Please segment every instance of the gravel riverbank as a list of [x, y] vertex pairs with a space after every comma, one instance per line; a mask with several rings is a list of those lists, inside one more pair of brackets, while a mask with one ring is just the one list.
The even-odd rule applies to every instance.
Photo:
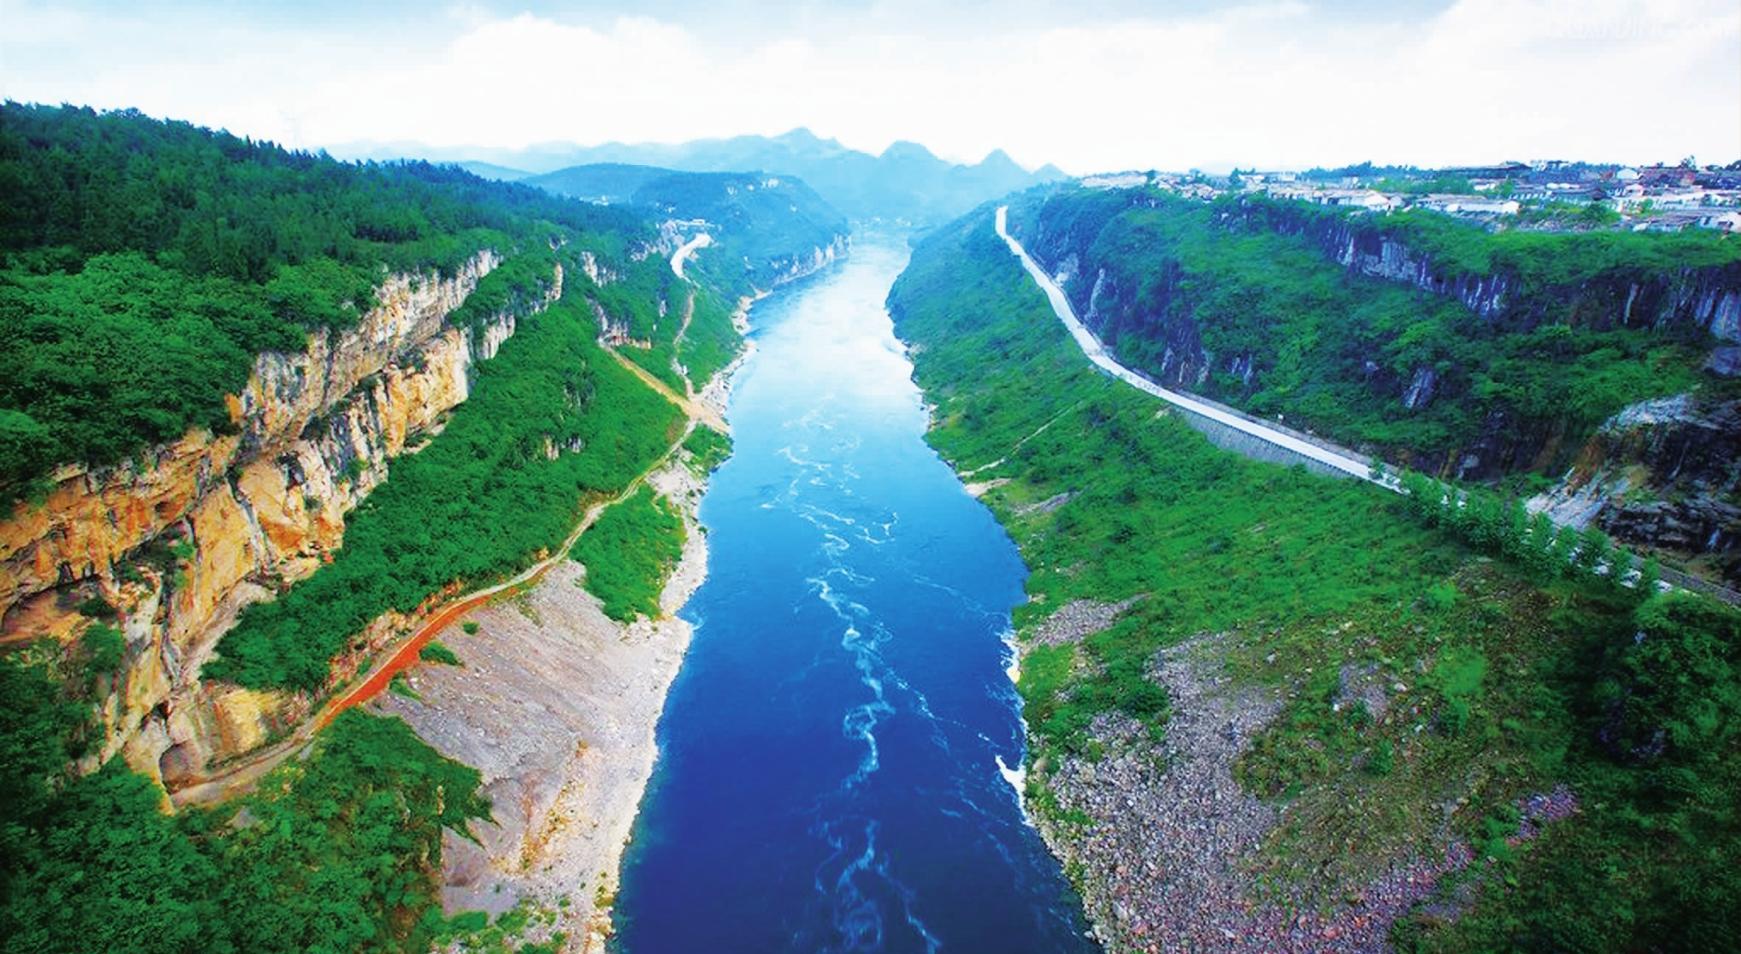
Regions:
[[704, 482], [676, 463], [648, 477], [653, 487], [679, 503], [689, 526], [683, 556], [660, 598], [665, 618], [622, 624], [605, 617], [596, 598], [582, 588], [584, 569], [572, 560], [557, 567], [538, 585], [521, 596], [493, 603], [471, 614], [475, 635], [456, 624], [439, 637], [465, 664], [459, 667], [424, 662], [407, 679], [420, 700], [387, 692], [375, 703], [376, 709], [402, 716], [439, 752], [478, 768], [495, 809], [493, 823], [473, 824], [476, 844], [449, 833], [444, 843], [443, 902], [448, 913], [477, 909], [499, 914], [523, 902], [547, 916], [534, 919], [525, 936], [540, 941], [561, 930], [568, 951], [601, 951], [609, 934], [609, 907], [616, 890], [620, 858], [656, 757], [655, 727], [691, 636], [691, 625], [673, 616], [706, 576], [706, 539], [693, 517]]
[[[1281, 710], [1273, 690], [1234, 683], [1222, 672], [1223, 639], [1207, 634], [1162, 652], [1150, 676], [1169, 688], [1172, 706], [1164, 741], [1156, 745], [1142, 726], [1125, 717], [1100, 717], [1090, 730], [1105, 752], [1098, 760], [1066, 755], [1030, 776], [1030, 785], [1045, 785], [1055, 797], [1058, 811], [1036, 820], [1046, 841], [1067, 865], [1101, 941], [1111, 952], [1186, 952], [1351, 954], [1388, 951], [1390, 926], [1419, 902], [1428, 901], [1442, 877], [1476, 862], [1468, 845], [1451, 840], [1440, 851], [1399, 857], [1327, 908], [1308, 896], [1307, 886], [1278, 885], [1260, 898], [1257, 889], [1260, 852], [1287, 812], [1244, 791], [1233, 777], [1233, 766], [1256, 733]], [[1024, 635], [1028, 644], [1078, 640], [1111, 622], [1116, 606], [1083, 602], [1070, 604]], [[1515, 841], [1533, 838], [1541, 826], [1574, 813], [1577, 801], [1562, 787], [1518, 802], [1524, 820]]]

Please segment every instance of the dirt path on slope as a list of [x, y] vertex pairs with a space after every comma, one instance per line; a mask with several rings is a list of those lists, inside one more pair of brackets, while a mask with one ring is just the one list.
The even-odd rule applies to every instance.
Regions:
[[[493, 599], [529, 587], [556, 566], [567, 560], [569, 550], [606, 508], [633, 495], [650, 475], [668, 464], [696, 423], [693, 413], [684, 433], [664, 454], [617, 495], [590, 506], [565, 540], [551, 554], [508, 580], [465, 593], [444, 604], [408, 636], [392, 646], [362, 680], [328, 699], [314, 714], [283, 740], [227, 763], [169, 794], [174, 807], [209, 804], [244, 792], [290, 756], [307, 748], [317, 733], [347, 708], [366, 702], [386, 688], [394, 676], [415, 664], [422, 649], [443, 629], [459, 617]], [[617, 359], [645, 376], [645, 372], [618, 355]], [[670, 389], [658, 384], [662, 394], [673, 397]]]
[[693, 419], [722, 433], [729, 433], [729, 428], [723, 416], [714, 408], [687, 395], [680, 395], [664, 382], [614, 349], [606, 348], [608, 352], [624, 367]]

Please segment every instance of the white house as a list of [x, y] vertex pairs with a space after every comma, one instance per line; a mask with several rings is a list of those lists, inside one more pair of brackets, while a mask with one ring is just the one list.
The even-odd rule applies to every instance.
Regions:
[[1393, 197], [1368, 189], [1327, 189], [1311, 193], [1307, 198], [1316, 203], [1334, 206], [1356, 207], [1372, 211], [1388, 211], [1398, 206], [1398, 201]]
[[1421, 197], [1414, 203], [1418, 206], [1451, 214], [1468, 215], [1515, 215], [1520, 209], [1520, 203], [1515, 199], [1502, 199], [1489, 196], [1445, 194], [1434, 194]]

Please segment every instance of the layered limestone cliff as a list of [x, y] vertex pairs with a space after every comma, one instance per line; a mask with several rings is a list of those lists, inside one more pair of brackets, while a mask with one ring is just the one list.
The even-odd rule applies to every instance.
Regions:
[[[56, 475], [54, 488], [41, 504], [21, 504], [0, 529], [0, 641], [16, 643], [47, 637], [70, 640], [87, 624], [75, 605], [96, 595], [118, 608], [127, 647], [125, 665], [101, 711], [106, 736], [93, 761], [120, 752], [132, 767], [172, 785], [224, 759], [259, 746], [307, 715], [310, 699], [199, 681], [200, 668], [243, 605], [269, 597], [280, 583], [306, 577], [342, 542], [346, 515], [385, 477], [387, 461], [439, 428], [445, 414], [468, 397], [473, 365], [492, 356], [515, 329], [515, 314], [498, 314], [472, 328], [450, 327], [446, 318], [501, 261], [484, 250], [451, 276], [393, 275], [377, 290], [377, 305], [350, 330], [312, 334], [304, 352], [260, 355], [244, 392], [230, 397], [231, 434], [195, 430], [122, 466], [98, 470], [68, 467]], [[560, 270], [545, 301], [560, 294]]]
[[1532, 285], [1513, 270], [1498, 265], [1484, 272], [1457, 268], [1412, 245], [1381, 217], [1333, 215], [1305, 207], [1247, 200], [1227, 216], [1226, 226], [1301, 237], [1339, 265], [1366, 276], [1410, 285], [1427, 292], [1456, 299], [1480, 317], [1526, 328], [1550, 316], [1569, 316], [1572, 323], [1588, 327], [1697, 328], [1728, 342], [1741, 341], [1741, 265], [1666, 269], [1616, 263], [1572, 280]]
[[[1493, 480], [1515, 472], [1557, 473], [1575, 461], [1565, 485], [1540, 503], [1564, 517], [1581, 515], [1627, 543], [1705, 559], [1718, 574], [1734, 579], [1734, 487], [1741, 449], [1719, 437], [1734, 415], [1720, 407], [1691, 407], [1683, 397], [1675, 406], [1686, 412], [1659, 420], [1639, 408], [1628, 409], [1594, 435], [1565, 416], [1527, 416], [1501, 404], [1486, 408], [1471, 436], [1448, 448], [1365, 447], [1407, 467], [1465, 480]], [[1544, 264], [1528, 278], [1500, 263], [1484, 271], [1459, 269], [1410, 244], [1405, 226], [1383, 216], [1346, 215], [1314, 207], [1250, 199], [1221, 208], [1213, 228], [1293, 236], [1334, 264], [1366, 278], [1402, 284], [1459, 302], [1474, 320], [1519, 333], [1552, 321], [1595, 330], [1651, 329], [1672, 340], [1709, 349], [1703, 367], [1713, 383], [1741, 372], [1741, 264], [1673, 268], [1653, 263], [1577, 259], [1576, 268]], [[1140, 255], [1103, 236], [1120, 200], [1098, 194], [1091, 199], [1055, 198], [1011, 217], [1031, 255], [1058, 278], [1086, 325], [1110, 346], [1133, 345], [1142, 358], [1134, 362], [1163, 385], [1190, 391], [1260, 390], [1262, 373], [1251, 354], [1216, 353], [1207, 347], [1196, 304], [1212, 291], [1168, 255]], [[1441, 367], [1388, 368], [1376, 353], [1367, 357], [1359, 377], [1348, 381], [1414, 412], [1465, 397]], [[1126, 208], [1162, 205], [1151, 194], [1134, 190], [1122, 199]]]
[[[1656, 270], [1615, 265], [1578, 282], [1530, 288], [1518, 275], [1502, 269], [1482, 274], [1452, 270], [1384, 229], [1379, 218], [1342, 216], [1268, 203], [1244, 206], [1221, 222], [1228, 229], [1266, 230], [1302, 238], [1340, 266], [1367, 277], [1410, 285], [1426, 292], [1455, 299], [1481, 318], [1525, 330], [1553, 317], [1594, 329], [1623, 327], [1706, 331], [1717, 343], [1708, 366], [1717, 375], [1741, 374], [1741, 359], [1732, 343], [1741, 341], [1741, 265]], [[1190, 308], [1187, 277], [1172, 261], [1162, 262], [1152, 274], [1130, 275], [1094, 254], [1095, 233], [1086, 223], [1059, 216], [1056, 222], [1044, 213], [1026, 218], [1023, 242], [1041, 265], [1059, 277], [1083, 321], [1110, 345], [1129, 333], [1154, 340], [1162, 347], [1157, 367], [1147, 369], [1164, 384], [1186, 388], [1200, 387], [1212, 373], [1251, 378], [1249, 355], [1217, 355], [1205, 349]], [[1394, 380], [1370, 382], [1414, 410], [1436, 398], [1437, 373], [1425, 365], [1397, 378], [1373, 365], [1372, 374]], [[1134, 193], [1132, 204], [1148, 201]]]

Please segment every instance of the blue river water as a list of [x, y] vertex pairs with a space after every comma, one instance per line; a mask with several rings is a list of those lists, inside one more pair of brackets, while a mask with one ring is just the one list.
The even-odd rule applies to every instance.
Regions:
[[1002, 767], [1021, 765], [1024, 745], [1005, 637], [1025, 572], [1012, 542], [923, 440], [926, 412], [882, 302], [907, 257], [901, 236], [861, 234], [848, 260], [757, 305], [752, 314], [757, 351], [737, 374], [730, 411], [736, 453], [714, 476], [699, 513], [709, 532], [709, 577], [683, 612], [698, 628], [658, 729], [661, 754], [625, 858], [614, 948], [627, 954], [682, 952], [1085, 952], [1097, 949], [1085, 938], [1079, 903], [1022, 811]]

